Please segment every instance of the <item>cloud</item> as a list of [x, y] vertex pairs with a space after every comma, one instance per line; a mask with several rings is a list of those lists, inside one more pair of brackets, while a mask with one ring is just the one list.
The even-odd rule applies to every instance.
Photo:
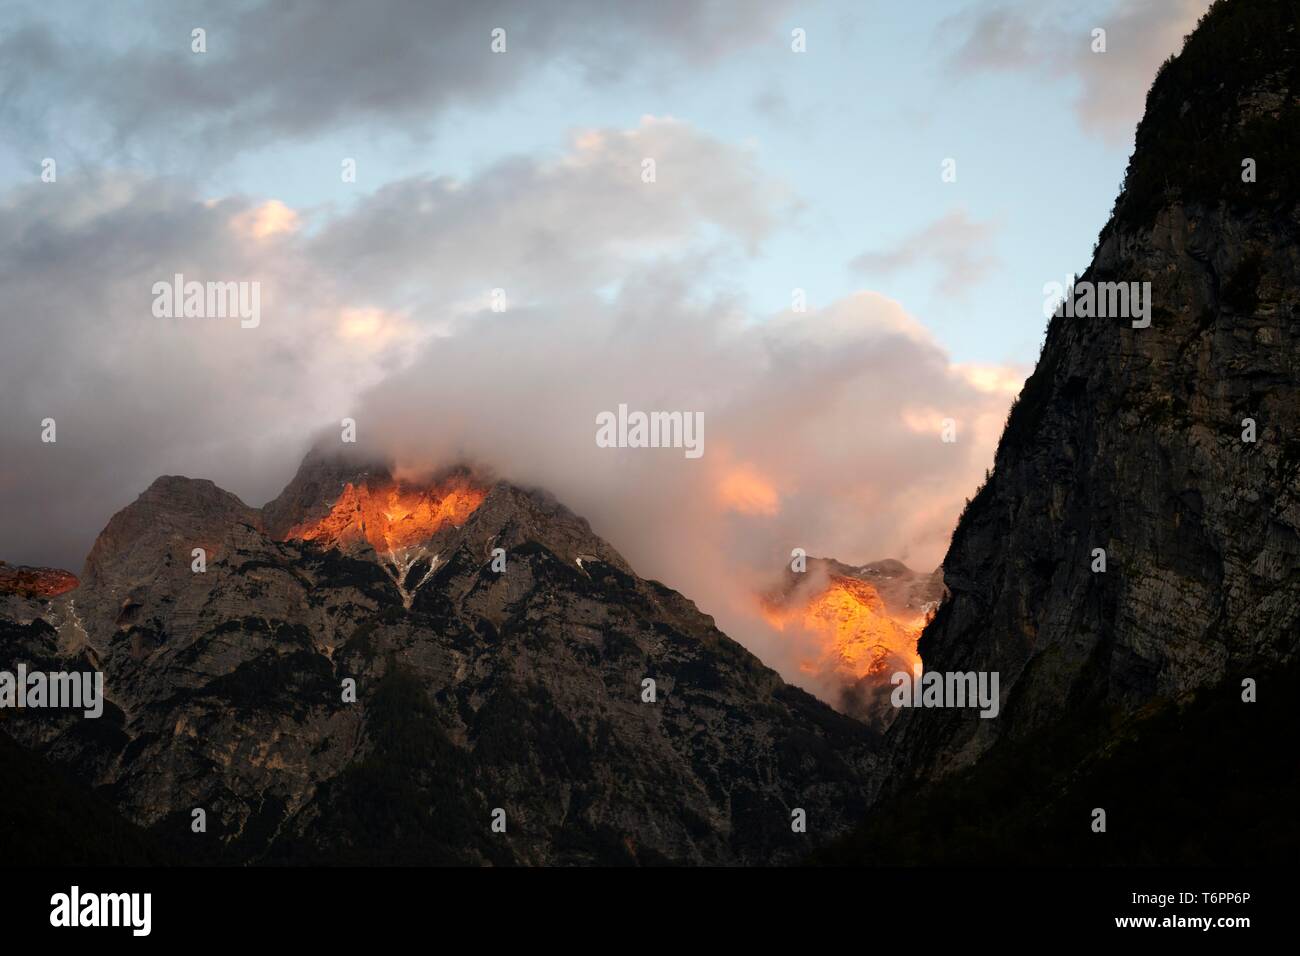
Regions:
[[923, 266], [932, 266], [938, 270], [936, 292], [946, 297], [963, 298], [999, 264], [997, 257], [987, 251], [996, 230], [991, 223], [973, 221], [964, 209], [956, 209], [917, 231], [897, 241], [887, 250], [863, 253], [852, 260], [849, 266], [870, 278], [889, 276], [901, 271]]
[[[761, 173], [751, 153], [720, 142], [672, 118], [645, 117], [633, 130], [578, 130], [559, 157], [509, 157], [464, 182], [446, 177], [417, 177], [386, 185], [356, 209], [326, 224], [314, 246], [323, 264], [335, 277], [375, 294], [460, 297], [502, 288], [512, 302], [523, 302], [615, 280], [629, 263], [681, 252], [711, 231], [728, 236], [752, 250], [772, 231], [793, 199], [786, 187]], [[643, 181], [643, 159], [655, 160], [655, 182]]]
[[[508, 158], [464, 183], [422, 179], [395, 183], [370, 194], [343, 216], [239, 197], [203, 200], [181, 181], [107, 172], [15, 189], [0, 201], [0, 296], [3, 300], [0, 401], [0, 478], [8, 513], [0, 545], [7, 560], [78, 566], [102, 524], [161, 473], [208, 477], [254, 502], [269, 498], [287, 480], [313, 431], [350, 413], [357, 394], [410, 363], [422, 342], [444, 333], [462, 317], [489, 313], [491, 289], [505, 286], [512, 308], [565, 302], [631, 277], [638, 265], [669, 254], [688, 256], [702, 274], [718, 244], [748, 248], [766, 236], [779, 208], [780, 188], [759, 175], [749, 154], [703, 136], [687, 124], [648, 118], [632, 130], [585, 130], [556, 157]], [[238, 320], [156, 318], [152, 312], [154, 282], [170, 282], [177, 273], [193, 282], [259, 282], [262, 320], [256, 329], [240, 329]], [[648, 152], [661, 160], [656, 183], [642, 183], [639, 159]], [[40, 443], [40, 422], [49, 416], [57, 422], [57, 443]]]
[[[1211, 0], [1115, 0], [1090, 4], [1083, 8], [1065, 0], [1016, 0], [991, 7], [972, 7], [943, 21], [936, 32], [949, 50], [949, 67], [958, 72], [989, 70], [1025, 72], [1053, 80], [1073, 81], [1080, 88], [1074, 109], [1084, 130], [1112, 143], [1130, 140], [1143, 111], [1146, 94], [1162, 61], [1180, 50], [1183, 39], [1209, 7]], [[1098, 28], [1106, 30], [1106, 53], [1092, 52], [1092, 30]], [[947, 41], [953, 34], [959, 38], [954, 47]]]
[[[209, 477], [243, 492], [269, 493], [286, 471], [284, 447], [298, 444], [304, 431], [338, 415], [357, 387], [376, 382], [423, 334], [396, 315], [379, 312], [397, 333], [377, 347], [360, 348], [339, 329], [351, 301], [310, 258], [309, 246], [290, 229], [264, 227], [293, 221], [274, 207], [237, 198], [203, 203], [181, 185], [118, 174], [104, 174], [73, 184], [35, 185], [14, 191], [0, 205], [0, 297], [5, 301], [0, 369], [0, 445], [6, 516], [2, 546], [12, 559], [77, 567], [99, 527], [159, 474], [180, 473]], [[152, 314], [154, 282], [170, 282], [178, 272], [190, 281], [260, 282], [261, 325], [244, 330], [237, 319], [157, 318]], [[57, 442], [40, 443], [40, 422], [47, 417], [56, 421]]]
[[[433, 471], [450, 461], [465, 460], [521, 484], [545, 487], [592, 523], [640, 571], [688, 594], [727, 631], [793, 680], [808, 682], [799, 669], [799, 649], [762, 619], [753, 595], [771, 584], [795, 547], [857, 563], [892, 555], [928, 571], [941, 560], [958, 513], [988, 467], [1021, 370], [956, 367], [924, 328], [899, 303], [874, 293], [860, 292], [821, 310], [746, 322], [726, 299], [689, 301], [689, 272], [679, 264], [657, 264], [626, 285], [612, 303], [580, 296], [559, 306], [468, 318], [451, 335], [431, 342], [416, 363], [372, 389], [358, 406], [358, 423], [370, 448], [393, 455], [409, 473]], [[596, 446], [596, 416], [624, 404], [635, 409], [703, 413], [706, 454], [690, 460], [678, 449], [617, 449]], [[940, 440], [945, 417], [957, 421], [957, 443]]]
[[[684, 591], [731, 633], [791, 678], [800, 679], [795, 648], [763, 622], [753, 598], [798, 548], [856, 563], [891, 555], [928, 570], [941, 559], [958, 512], [988, 466], [1020, 370], [957, 366], [901, 303], [863, 291], [811, 312], [752, 315], [726, 293], [726, 265], [763, 244], [791, 197], [757, 168], [750, 154], [710, 139], [685, 123], [649, 118], [631, 130], [581, 130], [557, 156], [507, 159], [462, 182], [420, 178], [385, 186], [342, 214], [238, 197], [204, 201], [182, 183], [116, 174], [15, 190], [0, 207], [0, 280], [6, 348], [0, 358], [0, 483], [8, 517], [0, 537], [0, 556], [14, 562], [78, 566], [100, 527], [160, 473], [208, 477], [256, 505], [280, 490], [315, 434], [353, 416], [363, 443], [414, 471], [466, 460], [523, 484], [545, 487], [586, 518], [643, 573]], [[596, 415], [624, 403], [634, 410], [700, 412], [705, 418], [705, 455], [688, 460], [679, 449], [609, 449], [595, 445]], [[151, 285], [179, 273], [196, 281], [259, 281], [263, 321], [253, 330], [235, 320], [155, 318]], [[648, 151], [660, 158], [656, 182], [641, 182], [639, 159]], [[510, 290], [504, 313], [489, 308], [494, 285]], [[58, 442], [40, 442], [40, 422], [56, 418]], [[957, 443], [940, 441], [941, 422], [957, 420]]]
[[[477, 0], [374, 0], [290, 4], [278, 0], [218, 5], [182, 1], [169, 4], [61, 5], [57, 13], [35, 4], [11, 14], [0, 40], [0, 121], [42, 143], [53, 133], [94, 128], [96, 140], [83, 148], [200, 149], [208, 161], [283, 139], [308, 137], [349, 127], [388, 127], [424, 134], [448, 108], [479, 108], [559, 67], [603, 85], [645, 70], [668, 77], [684, 68], [705, 66], [733, 52], [770, 40], [790, 0], [667, 0], [642, 4], [612, 4], [602, 0]], [[207, 53], [191, 52], [191, 30], [205, 29]], [[505, 29], [506, 52], [492, 53], [492, 30]]]

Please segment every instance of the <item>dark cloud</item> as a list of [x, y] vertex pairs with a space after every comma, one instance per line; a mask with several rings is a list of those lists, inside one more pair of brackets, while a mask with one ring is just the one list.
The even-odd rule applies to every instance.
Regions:
[[[774, 31], [790, 0], [672, 0], [627, 4], [593, 0], [475, 0], [383, 0], [289, 3], [278, 0], [224, 4], [182, 3], [61, 5], [57, 14], [35, 6], [0, 30], [0, 118], [38, 139], [77, 128], [97, 129], [105, 146], [171, 150], [196, 147], [226, 156], [288, 137], [303, 137], [356, 125], [380, 125], [424, 133], [447, 108], [481, 106], [556, 67], [573, 69], [594, 83], [608, 83], [634, 71], [658, 70], [665, 76], [777, 37]], [[488, 46], [493, 28], [506, 30], [507, 52], [495, 55]], [[207, 53], [191, 53], [191, 29], [206, 29]]]

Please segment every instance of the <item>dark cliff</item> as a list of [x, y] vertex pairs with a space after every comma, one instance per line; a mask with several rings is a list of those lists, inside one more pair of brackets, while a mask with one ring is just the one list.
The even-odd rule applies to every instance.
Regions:
[[[1083, 318], [1058, 312], [1050, 321], [1040, 360], [1009, 415], [992, 474], [959, 521], [943, 566], [950, 596], [919, 640], [927, 671], [998, 671], [1003, 705], [996, 720], [962, 709], [908, 710], [891, 727], [891, 801], [857, 846], [858, 855], [899, 858], [885, 847], [905, 832], [929, 834], [930, 846], [903, 859], [956, 859], [962, 846], [982, 846], [983, 857], [1158, 862], [1205, 838], [1221, 850], [1243, 833], [1241, 787], [1254, 786], [1263, 806], [1270, 788], [1296, 788], [1291, 718], [1273, 705], [1295, 694], [1300, 609], [1300, 174], [1295, 167], [1300, 121], [1300, 6], [1269, 0], [1217, 3], [1151, 87], [1124, 186], [1081, 283], [1150, 282], [1150, 326], [1136, 328], [1131, 317]], [[1060, 829], [1075, 826], [1085, 842], [1090, 808], [1149, 797], [1129, 815], [1165, 829], [1187, 808], [1173, 781], [1196, 787], [1209, 829], [1147, 843], [1076, 846]], [[1268, 721], [1242, 697], [1249, 679], [1272, 708]], [[1180, 734], [1200, 734], [1198, 751], [1176, 743]], [[1127, 789], [1118, 786], [1117, 764], [1132, 771]], [[1256, 182], [1243, 179], [1246, 159], [1255, 159]], [[953, 822], [960, 805], [970, 818]]]

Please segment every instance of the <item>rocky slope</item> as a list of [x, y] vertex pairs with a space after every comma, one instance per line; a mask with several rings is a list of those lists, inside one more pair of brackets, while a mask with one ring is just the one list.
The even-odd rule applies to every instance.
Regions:
[[[10, 605], [0, 622], [0, 667], [103, 668], [108, 706], [96, 722], [52, 712], [8, 712], [4, 730], [22, 745], [70, 771], [184, 858], [241, 861], [420, 863], [761, 863], [791, 860], [860, 819], [878, 782], [876, 736], [780, 679], [680, 595], [637, 574], [579, 518], [544, 494], [455, 472], [419, 486], [397, 481], [386, 468], [313, 454], [281, 496], [259, 511], [206, 481], [163, 477], [108, 523], [87, 560], [81, 587], [67, 596]], [[807, 811], [808, 833], [791, 831], [796, 807]], [[207, 833], [190, 829], [195, 808], [207, 812]], [[506, 833], [490, 829], [495, 809], [505, 810]], [[655, 702], [642, 700], [647, 677], [655, 682]], [[356, 703], [344, 698], [348, 679], [356, 682]]]
[[[1037, 368], [1010, 413], [991, 476], [958, 524], [944, 566], [951, 595], [919, 642], [928, 670], [990, 670], [1001, 674], [1002, 711], [993, 721], [959, 710], [908, 711], [893, 726], [897, 778], [933, 779], [970, 765], [1000, 742], [1011, 747], [1087, 713], [1102, 721], [1186, 698], [1199, 688], [1218, 688], [1239, 702], [1242, 679], [1275, 672], [1296, 656], [1300, 619], [1300, 179], [1295, 166], [1300, 128], [1300, 8], [1290, 1], [1216, 3], [1178, 57], [1164, 66], [1150, 92], [1122, 194], [1082, 282], [1151, 282], [1151, 326], [1136, 329], [1128, 318], [1052, 318]], [[1257, 182], [1243, 181], [1244, 160], [1256, 160]], [[1096, 549], [1105, 549], [1105, 571], [1096, 570]]]

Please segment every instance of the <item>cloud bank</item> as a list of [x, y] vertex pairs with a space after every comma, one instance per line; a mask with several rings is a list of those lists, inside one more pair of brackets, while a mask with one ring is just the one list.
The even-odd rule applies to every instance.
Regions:
[[[282, 140], [306, 138], [338, 129], [399, 126], [414, 134], [427, 134], [448, 110], [486, 105], [553, 69], [568, 69], [593, 84], [607, 84], [633, 73], [663, 74], [706, 65], [765, 41], [784, 42], [774, 31], [791, 0], [657, 0], [653, 3], [615, 4], [600, 0], [475, 0], [383, 0], [286, 3], [275, 0], [218, 4], [188, 0], [159, 4], [140, 1], [126, 4], [72, 3], [53, 11], [39, 4], [16, 5], [0, 30], [0, 114], [11, 136], [20, 131], [40, 143], [54, 131], [81, 126], [94, 130], [99, 142], [82, 143], [82, 148], [121, 151], [197, 148], [208, 160]], [[206, 53], [192, 52], [192, 30], [204, 29]], [[492, 52], [493, 30], [504, 30], [504, 52]]]
[[[752, 593], [786, 565], [793, 547], [855, 563], [890, 555], [927, 570], [939, 561], [962, 503], [982, 479], [1023, 369], [957, 367], [916, 318], [895, 301], [866, 290], [811, 312], [756, 312], [730, 292], [726, 267], [758, 248], [792, 209], [790, 192], [764, 175], [751, 155], [674, 120], [647, 118], [633, 129], [580, 130], [555, 156], [506, 158], [464, 181], [418, 178], [383, 186], [343, 214], [245, 198], [202, 200], [183, 183], [107, 174], [74, 183], [25, 187], [6, 197], [0, 217], [0, 281], [6, 348], [0, 360], [0, 442], [6, 514], [0, 552], [7, 561], [78, 567], [100, 527], [160, 473], [208, 477], [256, 505], [278, 493], [314, 437], [352, 416], [364, 441], [412, 472], [466, 460], [519, 483], [544, 487], [587, 519], [643, 573], [681, 590], [772, 665], [798, 680], [796, 652], [760, 622]], [[262, 323], [246, 330], [236, 320], [154, 317], [152, 284], [180, 273], [197, 281], [260, 281]], [[600, 448], [595, 441], [597, 415], [619, 407], [704, 414], [705, 455], [689, 460], [680, 449]], [[659, 157], [656, 182], [642, 181], [640, 157]], [[57, 443], [41, 443], [41, 421], [57, 420]], [[956, 443], [939, 439], [945, 418], [956, 421]], [[505, 290], [506, 310], [493, 311], [493, 289]]]

